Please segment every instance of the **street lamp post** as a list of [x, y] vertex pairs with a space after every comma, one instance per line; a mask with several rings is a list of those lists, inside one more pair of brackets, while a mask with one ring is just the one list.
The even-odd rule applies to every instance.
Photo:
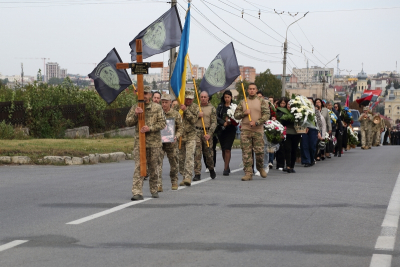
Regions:
[[326, 78], [325, 71], [325, 67], [339, 56], [339, 53], [336, 57], [324, 65], [323, 70], [323, 83], [322, 98], [325, 99], [327, 98], [327, 90], [325, 85], [326, 81], [325, 76]]
[[305, 13], [303, 17], [300, 18], [292, 23], [287, 27], [286, 36], [284, 44], [284, 50], [283, 67], [282, 85], [282, 97], [285, 97], [286, 76], [286, 69], [287, 45], [287, 34], [289, 27], [298, 21], [306, 16], [308, 12], [306, 13]]

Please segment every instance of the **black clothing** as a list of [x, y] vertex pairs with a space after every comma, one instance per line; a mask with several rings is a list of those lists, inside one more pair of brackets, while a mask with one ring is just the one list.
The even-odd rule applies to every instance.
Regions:
[[286, 139], [284, 143], [284, 150], [286, 162], [286, 166], [292, 168], [294, 168], [299, 144], [301, 138], [301, 134], [297, 134], [291, 135], [293, 134], [286, 134]]
[[225, 119], [225, 115], [226, 115], [229, 108], [222, 104], [219, 104], [216, 111], [217, 115], [218, 133], [218, 138], [221, 146], [221, 150], [231, 150], [234, 141], [236, 136], [236, 126], [232, 125], [232, 124], [225, 127], [223, 126], [226, 121]]

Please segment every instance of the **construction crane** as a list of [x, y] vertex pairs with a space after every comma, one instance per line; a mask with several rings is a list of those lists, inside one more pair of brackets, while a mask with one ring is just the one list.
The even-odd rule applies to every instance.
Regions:
[[18, 59], [22, 59], [37, 60], [43, 60], [43, 65], [44, 63], [43, 68], [43, 72], [45, 72], [45, 64], [46, 60], [50, 60], [50, 58], [15, 58]]

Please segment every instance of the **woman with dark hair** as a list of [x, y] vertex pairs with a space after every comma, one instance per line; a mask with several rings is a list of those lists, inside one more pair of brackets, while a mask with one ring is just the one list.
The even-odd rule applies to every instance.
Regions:
[[224, 167], [223, 176], [229, 176], [230, 170], [229, 164], [231, 157], [231, 150], [234, 140], [236, 136], [236, 126], [232, 124], [230, 119], [226, 115], [229, 109], [232, 102], [232, 94], [230, 90], [226, 90], [221, 97], [221, 101], [217, 108], [217, 113], [218, 133], [218, 137], [221, 147], [222, 155], [224, 162]]
[[[289, 101], [290, 100], [284, 97], [283, 97], [278, 100], [277, 104], [276, 119], [284, 126], [285, 126], [287, 122], [286, 121], [282, 119], [282, 117], [285, 113], [281, 110], [286, 108], [286, 107]], [[279, 144], [279, 148], [277, 152], [276, 153], [276, 160], [277, 162], [276, 169], [280, 169], [280, 168], [284, 169], [285, 165], [285, 147], [284, 149], [285, 142], [283, 139]]]
[[335, 156], [341, 157], [342, 148], [343, 140], [344, 129], [342, 121], [340, 114], [341, 107], [340, 103], [335, 103], [334, 106], [333, 110], [338, 119], [337, 122], [337, 128], [336, 135], [337, 143], [335, 147], [335, 152], [334, 156], [337, 157]]
[[319, 140], [317, 144], [317, 151], [316, 160], [320, 162], [320, 159], [324, 160], [325, 158], [325, 146], [326, 148], [325, 139], [326, 133], [330, 133], [332, 129], [329, 113], [328, 109], [324, 108], [324, 103], [321, 99], [317, 98], [314, 101], [315, 110], [316, 122], [319, 130], [318, 137]]
[[[286, 120], [283, 120], [281, 116], [281, 122], [283, 126], [286, 126], [286, 139], [284, 143], [284, 149], [286, 164], [286, 168], [282, 170], [288, 173], [295, 173], [294, 166], [295, 166], [296, 156], [301, 137], [301, 136], [302, 135], [297, 133], [294, 127], [294, 122]], [[290, 113], [290, 105], [288, 101], [286, 108]]]

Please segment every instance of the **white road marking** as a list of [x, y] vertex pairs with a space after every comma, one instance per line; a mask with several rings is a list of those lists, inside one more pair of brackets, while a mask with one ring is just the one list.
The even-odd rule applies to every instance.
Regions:
[[[191, 186], [195, 185], [211, 180], [211, 177], [209, 177], [204, 179], [203, 179], [199, 181], [196, 181], [191, 183]], [[181, 190], [186, 188], [189, 186], [180, 186], [179, 185], [178, 190]]]
[[388, 236], [379, 236], [376, 243], [375, 248], [375, 250], [379, 250], [392, 251], [394, 250], [395, 238], [396, 237]]
[[244, 169], [242, 168], [238, 168], [240, 169], [236, 169], [232, 171], [230, 172], [232, 173], [238, 172]]
[[[144, 200], [138, 201], [132, 201], [104, 211], [95, 214], [70, 222], [69, 222], [65, 224], [76, 225], [81, 224], [94, 219], [104, 216], [117, 211], [121, 210], [130, 206], [136, 205], [152, 199], [153, 198], [145, 198]], [[211, 176], [202, 180], [194, 182], [191, 183], [191, 186], [195, 185], [211, 180]], [[188, 187], [184, 186], [179, 186], [177, 190], [180, 190]]]
[[[397, 233], [400, 214], [400, 174], [399, 174], [396, 181], [389, 203], [384, 219], [381, 226], [382, 228], [380, 236], [377, 239], [375, 246], [375, 250], [386, 251], [393, 251], [395, 246], [396, 236]], [[391, 267], [392, 256], [383, 254], [374, 254], [372, 257], [370, 267]]]
[[15, 240], [13, 241], [8, 243], [0, 246], [0, 252], [17, 246], [27, 242], [30, 240]]
[[377, 254], [373, 254], [371, 262], [370, 267], [391, 267], [392, 255]]
[[130, 206], [136, 205], [142, 203], [146, 201], [151, 200], [151, 198], [145, 198], [144, 200], [136, 201], [132, 201], [125, 204], [120, 205], [110, 209], [94, 214], [71, 222], [65, 224], [77, 225], [88, 221], [104, 216], [117, 211], [121, 210]]

